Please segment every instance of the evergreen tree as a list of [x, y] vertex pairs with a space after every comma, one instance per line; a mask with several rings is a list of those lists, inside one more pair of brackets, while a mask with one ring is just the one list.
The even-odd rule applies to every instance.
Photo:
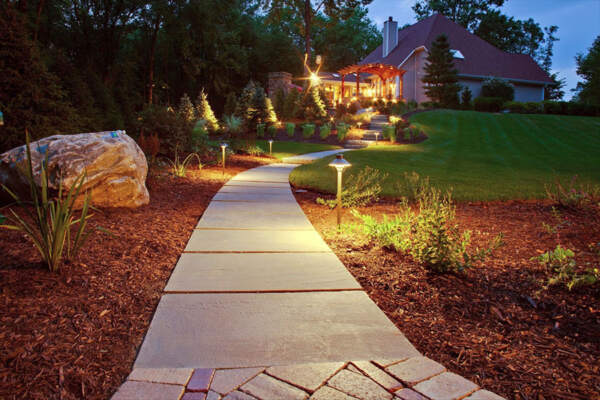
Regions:
[[252, 121], [255, 117], [255, 111], [253, 103], [256, 91], [256, 86], [254, 82], [250, 81], [244, 88], [241, 93], [236, 106], [235, 116], [242, 119], [242, 120], [245, 125], [247, 121]]
[[471, 108], [472, 94], [471, 90], [467, 87], [464, 87], [461, 93], [461, 105], [463, 109], [469, 109]]
[[185, 121], [190, 123], [196, 121], [196, 112], [192, 103], [188, 95], [184, 93], [180, 100], [178, 111], [179, 116]]
[[206, 121], [205, 125], [209, 132], [213, 133], [219, 130], [219, 124], [209, 103], [207, 98], [207, 94], [205, 92], [202, 88], [196, 101], [196, 109], [197, 117]]
[[269, 97], [265, 97], [264, 104], [264, 106], [266, 110], [266, 119], [265, 121], [269, 123], [274, 123], [278, 121], [277, 115], [271, 101]]
[[422, 80], [426, 85], [425, 93], [433, 102], [437, 102], [443, 106], [451, 106], [457, 103], [459, 89], [457, 71], [454, 67], [453, 56], [450, 50], [450, 45], [448, 41], [447, 36], [442, 34], [436, 38], [427, 57], [427, 62], [424, 68], [425, 74]]
[[284, 91], [282, 88], [278, 88], [275, 93], [273, 104], [276, 113], [279, 118], [284, 118], [284, 108], [285, 98], [286, 96]]
[[237, 103], [237, 98], [234, 92], [229, 92], [226, 98], [226, 101], [224, 106], [223, 115], [226, 116], [230, 116], [235, 114]]
[[296, 117], [299, 109], [299, 105], [300, 95], [299, 91], [295, 89], [290, 89], [285, 98], [283, 109], [283, 119], [291, 119]]
[[8, 3], [0, 8], [0, 71], [0, 109], [4, 116], [4, 125], [0, 127], [0, 152], [25, 143], [25, 129], [28, 129], [33, 139], [60, 133], [73, 133], [78, 131], [78, 120], [74, 110], [66, 99], [65, 93], [55, 75], [49, 72], [40, 55], [37, 47], [28, 37], [25, 19], [14, 10], [12, 4]]
[[327, 113], [325, 105], [320, 96], [318, 87], [312, 87], [304, 96], [302, 104], [302, 109], [304, 113], [304, 118], [313, 121], [321, 120], [327, 116]]
[[562, 100], [565, 93], [563, 89], [566, 84], [566, 78], [559, 78], [558, 73], [554, 73], [550, 74], [550, 76], [554, 83], [549, 84], [544, 87], [544, 100], [552, 100], [557, 101]]

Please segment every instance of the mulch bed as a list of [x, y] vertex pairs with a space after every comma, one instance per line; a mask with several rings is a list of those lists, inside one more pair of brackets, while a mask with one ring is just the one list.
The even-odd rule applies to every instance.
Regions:
[[108, 229], [112, 236], [98, 231], [91, 235], [78, 260], [64, 265], [60, 274], [49, 272], [41, 262], [32, 245], [19, 233], [0, 229], [0, 308], [0, 399], [108, 399], [128, 375], [167, 280], [196, 223], [213, 196], [227, 179], [243, 170], [271, 162], [267, 159], [247, 156], [229, 157], [225, 176], [218, 167], [190, 170], [187, 178], [175, 178], [164, 172], [152, 173], [147, 182], [151, 200], [149, 205], [136, 209], [106, 209], [96, 213], [89, 223]]
[[[457, 217], [462, 229], [472, 229], [474, 246], [484, 247], [499, 231], [504, 233], [504, 246], [499, 249], [482, 265], [462, 275], [429, 273], [406, 255], [374, 247], [360, 238], [335, 234], [335, 211], [315, 203], [316, 193], [307, 192], [295, 194], [302, 208], [335, 252], [375, 302], [418, 349], [427, 356], [442, 363], [450, 370], [466, 377], [486, 388], [511, 399], [600, 399], [600, 286], [576, 288], [571, 291], [555, 286], [536, 295], [547, 275], [537, 262], [529, 259], [557, 246], [559, 238], [542, 228], [542, 222], [553, 223], [551, 205], [541, 201], [522, 201], [458, 204]], [[559, 230], [561, 244], [575, 250], [578, 265], [585, 267], [599, 266], [600, 256], [590, 250], [589, 243], [600, 243], [600, 213], [597, 209], [585, 211], [561, 211], [567, 222]], [[381, 203], [358, 210], [376, 216], [394, 213], [396, 205]], [[354, 218], [344, 209], [344, 221], [350, 221]]]

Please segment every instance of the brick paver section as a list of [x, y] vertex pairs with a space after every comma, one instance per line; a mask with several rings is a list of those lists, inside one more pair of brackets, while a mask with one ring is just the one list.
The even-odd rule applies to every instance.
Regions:
[[[438, 363], [422, 356], [418, 352], [369, 298], [314, 229], [294, 199], [286, 178], [294, 166], [279, 164], [261, 167], [238, 174], [221, 189], [200, 220], [160, 302], [129, 378], [113, 396], [113, 400], [303, 400], [443, 400], [449, 399], [498, 400], [502, 398], [451, 372]], [[312, 154], [302, 160], [315, 158]], [[290, 261], [290, 254], [298, 258]]]

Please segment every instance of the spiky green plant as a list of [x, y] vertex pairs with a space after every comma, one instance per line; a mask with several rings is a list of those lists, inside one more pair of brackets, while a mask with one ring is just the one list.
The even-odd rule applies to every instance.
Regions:
[[[29, 185], [31, 201], [24, 201], [15, 193], [2, 184], [3, 189], [12, 197], [17, 205], [22, 206], [26, 217], [22, 217], [12, 209], [8, 210], [12, 213], [7, 218], [10, 223], [0, 225], [1, 228], [22, 232], [31, 240], [49, 269], [54, 272], [58, 271], [62, 263], [66, 251], [66, 260], [76, 256], [91, 232], [85, 232], [87, 220], [93, 216], [89, 212], [91, 199], [89, 191], [85, 195], [80, 216], [75, 218], [75, 202], [81, 193], [86, 177], [85, 171], [78, 176], [66, 194], [60, 179], [57, 196], [53, 198], [49, 192], [49, 175], [47, 171], [48, 153], [41, 166], [40, 177], [40, 187], [38, 187], [34, 178], [31, 156], [29, 134], [26, 132], [26, 152], [27, 156], [26, 165], [23, 171]], [[75, 236], [71, 242], [71, 228], [77, 225]]]
[[198, 170], [202, 169], [203, 165], [202, 165], [200, 157], [197, 153], [191, 153], [186, 157], [182, 161], [178, 155], [178, 151], [176, 148], [175, 154], [175, 158], [172, 160], [168, 158], [165, 160], [170, 164], [171, 170], [174, 176], [179, 177], [185, 177], [187, 174], [188, 167], [191, 162], [196, 159], [198, 163]]

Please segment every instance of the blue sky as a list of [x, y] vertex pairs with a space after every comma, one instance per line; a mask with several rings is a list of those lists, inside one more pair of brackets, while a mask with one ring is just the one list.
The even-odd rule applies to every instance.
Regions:
[[[559, 29], [557, 35], [560, 40], [555, 42], [553, 62], [553, 71], [559, 72], [559, 76], [567, 79], [565, 94], [566, 100], [571, 97], [570, 89], [575, 87], [578, 79], [574, 57], [578, 53], [586, 53], [596, 37], [600, 34], [600, 0], [507, 0], [501, 10], [506, 14], [519, 19], [532, 18], [542, 26], [558, 25]], [[369, 15], [381, 29], [385, 20], [391, 15], [401, 25], [416, 22], [415, 16], [411, 8], [416, 0], [374, 0], [369, 6]]]

